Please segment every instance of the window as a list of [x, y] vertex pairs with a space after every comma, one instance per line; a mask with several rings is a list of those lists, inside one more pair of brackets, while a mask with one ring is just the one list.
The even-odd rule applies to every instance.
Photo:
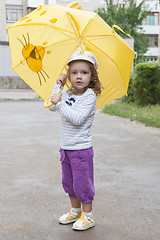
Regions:
[[146, 25], [158, 25], [159, 23], [159, 13], [157, 12], [150, 12], [148, 16], [147, 16], [145, 20], [144, 18], [143, 24]]
[[159, 13], [155, 13], [154, 17], [154, 21], [155, 25], [158, 25], [159, 23]]
[[123, 4], [127, 3], [129, 1], [127, 0], [121, 0], [118, 2], [122, 4], [123, 7]]
[[19, 7], [15, 8], [14, 6], [12, 7], [13, 6], [8, 7], [10, 6], [6, 7], [6, 18], [7, 22], [13, 22], [17, 21], [23, 17], [23, 9], [21, 8], [17, 8]]
[[146, 58], [146, 62], [149, 62], [147, 63], [152, 62], [158, 62], [158, 57], [156, 56], [151, 56], [153, 57], [149, 56], [147, 57]]
[[[78, 0], [79, 4], [83, 3], [84, 2], [89, 2], [91, 0], [79, 0], [79, 2]], [[61, 0], [65, 2], [65, 1], [70, 3], [70, 1], [68, 0]]]
[[151, 47], [149, 48], [154, 47], [158, 47], [158, 35], [148, 35], [148, 47]]
[[36, 9], [37, 8], [29, 7], [27, 9], [27, 14], [28, 14]]
[[[56, 0], [49, 0], [48, 3], [49, 4], [56, 4]], [[46, 3], [45, 2], [45, 4], [46, 4]]]

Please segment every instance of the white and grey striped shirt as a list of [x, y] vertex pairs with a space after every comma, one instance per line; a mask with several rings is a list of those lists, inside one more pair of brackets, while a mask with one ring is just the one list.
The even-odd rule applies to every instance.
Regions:
[[[61, 101], [49, 108], [52, 111], [59, 111], [61, 115], [61, 148], [64, 149], [69, 150], [73, 150], [86, 149], [92, 147], [92, 141], [90, 132], [90, 128], [93, 122], [97, 99], [95, 94], [93, 90], [89, 88], [90, 89], [87, 89], [83, 95], [73, 95], [69, 96], [66, 90], [62, 95], [61, 93], [62, 101]], [[52, 93], [55, 93], [59, 87], [59, 85], [55, 83]], [[62, 87], [61, 90], [62, 92]]]

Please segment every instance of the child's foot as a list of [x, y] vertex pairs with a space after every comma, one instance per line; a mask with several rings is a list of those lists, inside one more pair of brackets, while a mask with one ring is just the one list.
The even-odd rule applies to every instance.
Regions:
[[74, 230], [78, 230], [83, 231], [81, 230], [86, 230], [95, 226], [95, 224], [93, 216], [90, 217], [83, 213], [81, 216], [81, 218], [76, 221], [73, 225], [72, 229]]
[[80, 210], [75, 212], [74, 211], [72, 208], [69, 212], [63, 215], [59, 218], [59, 223], [64, 224], [69, 224], [74, 222], [81, 217], [81, 211]]

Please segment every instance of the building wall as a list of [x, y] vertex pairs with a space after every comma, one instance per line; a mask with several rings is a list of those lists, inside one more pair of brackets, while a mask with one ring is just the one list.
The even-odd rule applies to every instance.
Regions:
[[[94, 11], [99, 7], [105, 7], [106, 3], [105, 4], [105, 0], [78, 0], [78, 3], [81, 5], [82, 9], [89, 11]], [[50, 4], [57, 4], [65, 6], [70, 3], [75, 2], [76, 1], [64, 0], [33, 0], [35, 1], [31, 0], [28, 0], [28, 6], [31, 7], [38, 7], [39, 5]]]
[[0, 57], [0, 75], [3, 76], [16, 76], [17, 74], [13, 71], [11, 71], [11, 66], [10, 53], [8, 44], [7, 44], [3, 42], [3, 44], [1, 41], [0, 50], [0, 56], [2, 56], [4, 57]]
[[[27, 7], [32, 8], [36, 8], [40, 5], [49, 4], [57, 4], [64, 5], [64, 6], [70, 3], [76, 1], [60, 0], [9, 0], [1, 0], [0, 17], [0, 23], [1, 21], [0, 28], [0, 56], [4, 56], [0, 58], [0, 76], [8, 76], [10, 77], [17, 76], [15, 72], [10, 70], [11, 68], [10, 55], [8, 41], [8, 36], [6, 28], [16, 21], [18, 20], [27, 14]], [[78, 2], [82, 5], [82, 9], [86, 10], [93, 11], [99, 7], [101, 7], [105, 6], [105, 0], [79, 0]], [[17, 11], [18, 13], [15, 12]]]
[[145, 54], [149, 62], [152, 61], [158, 61], [160, 58], [160, 7], [159, 0], [155, 0], [151, 1], [152, 0], [147, 0], [145, 3], [145, 7], [150, 10], [150, 12], [146, 19], [144, 21], [143, 25], [142, 25], [144, 33], [147, 36], [148, 40], [149, 47], [147, 52]]
[[[11, 66], [10, 61], [9, 45], [3, 44], [8, 41], [7, 31], [6, 28], [14, 22], [14, 15], [14, 10], [18, 11], [17, 19], [19, 16], [19, 19], [27, 14], [27, 7], [34, 8], [38, 7], [39, 5], [50, 4], [57, 4], [64, 5], [64, 6], [70, 3], [76, 1], [60, 0], [1, 0], [0, 17], [0, 56], [4, 56], [0, 58], [0, 76], [15, 76], [16, 74], [12, 71], [10, 71]], [[158, 21], [158, 25], [154, 25], [146, 24], [146, 23], [143, 25], [144, 31], [146, 35], [149, 35], [151, 43], [152, 42], [154, 42], [150, 35], [154, 35], [158, 36], [158, 46], [156, 47], [150, 47], [145, 55], [149, 56], [153, 59], [160, 58], [160, 18]], [[90, 11], [94, 11], [99, 7], [105, 7], [106, 5], [105, 0], [78, 0], [82, 7], [82, 9]], [[153, 12], [160, 12], [160, 8], [159, 1], [157, 0], [146, 0], [146, 6]], [[13, 18], [8, 20], [7, 21], [6, 17], [8, 13], [10, 17], [10, 12], [6, 12], [9, 11], [11, 10], [9, 9], [13, 9], [13, 14], [11, 14]], [[119, 1], [126, 2], [125, 0], [117, 0]], [[138, 2], [141, 0], [137, 0]]]
[[0, 16], [0, 41], [6, 41], [6, 28], [5, 30], [6, 26], [6, 13], [5, 0], [1, 0]]

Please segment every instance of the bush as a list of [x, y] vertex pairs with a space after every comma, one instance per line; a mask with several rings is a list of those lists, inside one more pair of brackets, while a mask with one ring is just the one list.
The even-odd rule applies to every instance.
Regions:
[[133, 76], [131, 78], [128, 90], [128, 98], [125, 98], [125, 101], [130, 102], [135, 102], [140, 105], [144, 106], [149, 104], [153, 105], [159, 103], [160, 103], [160, 63], [145, 63], [141, 64], [137, 64], [135, 67]]

